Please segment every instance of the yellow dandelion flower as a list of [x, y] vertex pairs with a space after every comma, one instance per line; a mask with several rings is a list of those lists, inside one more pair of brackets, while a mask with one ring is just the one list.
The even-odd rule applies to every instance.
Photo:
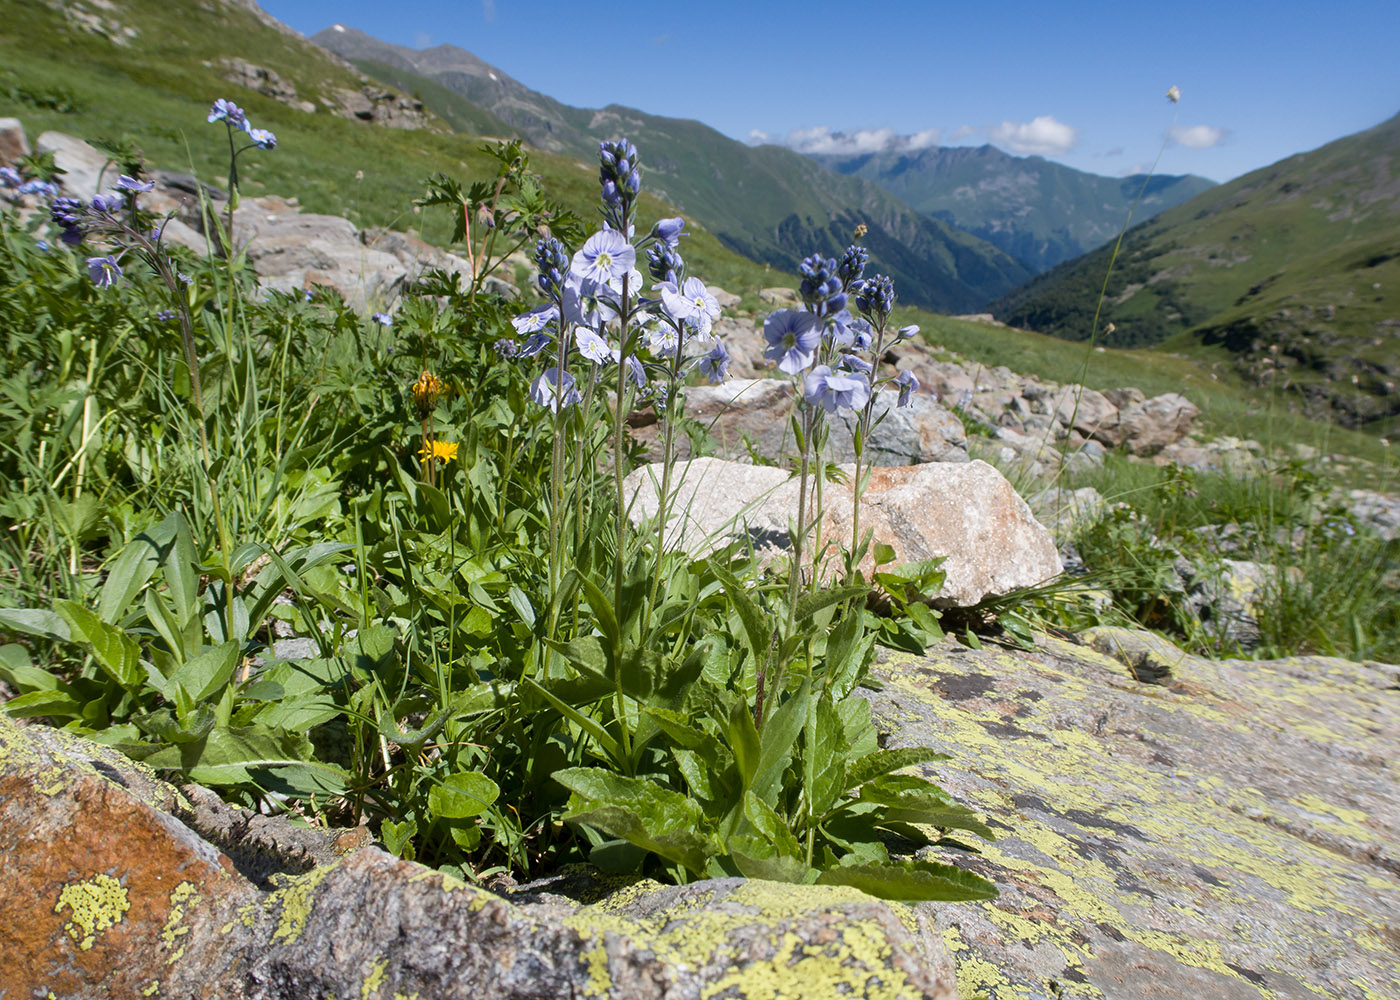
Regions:
[[419, 454], [424, 458], [444, 463], [456, 459], [459, 446], [457, 442], [447, 442], [435, 440], [431, 442], [431, 446], [420, 449]]

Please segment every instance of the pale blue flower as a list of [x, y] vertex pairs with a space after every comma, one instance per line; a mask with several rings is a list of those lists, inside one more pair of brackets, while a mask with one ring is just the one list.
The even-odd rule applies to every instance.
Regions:
[[855, 321], [848, 309], [844, 309], [826, 318], [826, 336], [829, 342], [836, 346], [854, 346], [856, 333], [853, 327]]
[[571, 263], [571, 271], [582, 279], [586, 292], [588, 281], [602, 286], [630, 272], [636, 264], [636, 252], [621, 233], [611, 230], [603, 230], [592, 235], [574, 256]]
[[392, 319], [387, 313], [375, 313], [370, 316], [372, 321], [382, 326], [387, 327], [392, 326]]
[[647, 344], [651, 351], [658, 356], [668, 357], [674, 354], [678, 348], [680, 343], [679, 333], [671, 326], [663, 323], [648, 335]]
[[539, 353], [549, 344], [551, 339], [547, 333], [537, 332], [528, 337], [520, 348], [518, 353], [519, 357], [531, 357]]
[[610, 358], [610, 349], [606, 340], [588, 327], [581, 326], [574, 328], [574, 340], [581, 354], [586, 358], [596, 363], [603, 363]]
[[531, 334], [543, 329], [554, 321], [559, 316], [559, 309], [553, 304], [547, 304], [536, 308], [512, 318], [511, 322], [518, 334]]
[[579, 403], [582, 399], [576, 388], [576, 381], [572, 373], [566, 371], [562, 372], [562, 383], [560, 379], [560, 368], [552, 367], [547, 369], [532, 382], [530, 393], [532, 398], [537, 404], [554, 411]]
[[0, 166], [0, 186], [13, 189], [21, 186], [24, 182], [22, 176], [14, 168], [7, 166]]
[[698, 362], [698, 368], [700, 372], [708, 377], [711, 384], [720, 384], [727, 380], [730, 358], [723, 341], [717, 339], [715, 344], [709, 353], [701, 357]]
[[912, 324], [907, 326], [903, 327], [898, 330], [898, 337], [901, 339], [907, 339], [913, 337], [921, 330], [918, 324]]
[[151, 191], [154, 187], [154, 182], [143, 182], [124, 174], [120, 176], [116, 186], [117, 188], [124, 191], [130, 191], [139, 193]]
[[776, 361], [778, 368], [788, 374], [795, 375], [812, 365], [821, 341], [821, 329], [816, 318], [812, 313], [783, 309], [770, 314], [764, 321], [764, 335], [769, 345], [765, 351], [765, 358]]
[[260, 148], [269, 150], [275, 148], [277, 144], [276, 136], [270, 131], [265, 129], [255, 128], [249, 126], [247, 129], [247, 134], [254, 144]]
[[507, 360], [514, 358], [519, 351], [519, 344], [513, 340], [506, 338], [501, 338], [494, 342], [493, 346], [499, 356]]
[[833, 372], [826, 364], [814, 368], [805, 376], [803, 388], [804, 397], [808, 405], [821, 407], [829, 413], [835, 413], [840, 409], [850, 410], [864, 406], [870, 395], [870, 386], [865, 377], [859, 374], [845, 375]]
[[699, 278], [685, 278], [679, 290], [672, 282], [663, 282], [658, 286], [663, 306], [669, 316], [677, 322], [685, 322], [695, 330], [697, 336], [708, 338], [714, 320], [719, 317], [721, 310], [716, 298]]
[[87, 257], [86, 264], [90, 278], [99, 288], [108, 288], [122, 275], [122, 271], [116, 259], [110, 255], [102, 257]]
[[901, 370], [893, 381], [900, 386], [899, 397], [896, 405], [901, 408], [910, 405], [912, 394], [918, 390], [919, 382], [912, 372], [905, 370]]

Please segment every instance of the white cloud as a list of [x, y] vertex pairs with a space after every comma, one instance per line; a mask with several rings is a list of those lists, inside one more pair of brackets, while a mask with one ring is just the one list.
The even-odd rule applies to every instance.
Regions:
[[[938, 146], [941, 134], [939, 129], [926, 129], [910, 135], [902, 135], [889, 128], [853, 130], [849, 132], [835, 131], [825, 125], [793, 130], [777, 141], [799, 152], [853, 155], [879, 152], [917, 150]], [[750, 142], [773, 142], [771, 135], [754, 129], [750, 134]]]
[[772, 139], [771, 135], [765, 131], [757, 129], [752, 129], [748, 134], [748, 142], [753, 145], [758, 145], [770, 143]]
[[1213, 126], [1203, 125], [1194, 126], [1177, 126], [1172, 128], [1168, 137], [1176, 144], [1194, 149], [1208, 149], [1220, 144], [1229, 134], [1227, 130]]
[[969, 125], [962, 125], [951, 133], [947, 140], [950, 142], [955, 142], [974, 135], [977, 133], [977, 129]]
[[482, 7], [484, 19], [489, 22], [495, 22], [497, 13], [495, 0], [482, 0]]
[[430, 33], [422, 30], [415, 32], [415, 47], [421, 50], [430, 46], [432, 42], [432, 37]]
[[1125, 177], [1149, 173], [1151, 169], [1151, 165], [1143, 162], [1138, 162], [1118, 170], [1118, 176]]
[[1028, 123], [1005, 122], [990, 129], [988, 133], [989, 139], [1013, 152], [1025, 155], [1034, 154], [1050, 156], [1063, 155], [1076, 145], [1079, 130], [1060, 122], [1053, 117], [1047, 115], [1038, 117]]

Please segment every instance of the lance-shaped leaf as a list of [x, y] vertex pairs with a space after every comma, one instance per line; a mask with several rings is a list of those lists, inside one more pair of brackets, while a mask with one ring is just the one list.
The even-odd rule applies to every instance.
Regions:
[[878, 898], [908, 902], [919, 901], [963, 902], [995, 898], [999, 894], [994, 885], [977, 875], [952, 866], [926, 861], [900, 863], [851, 865], [828, 869], [818, 877], [817, 884], [852, 886]]

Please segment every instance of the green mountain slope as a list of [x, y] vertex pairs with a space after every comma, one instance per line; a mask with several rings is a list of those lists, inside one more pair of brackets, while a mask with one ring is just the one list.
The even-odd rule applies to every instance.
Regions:
[[[388, 128], [332, 113], [342, 92], [359, 92], [366, 82], [360, 71], [285, 27], [245, 0], [210, 0], [198, 5], [174, 5], [162, 0], [110, 0], [94, 15], [92, 5], [9, 4], [0, 23], [0, 116], [20, 118], [31, 141], [50, 128], [86, 139], [129, 139], [159, 168], [193, 172], [207, 182], [220, 183], [228, 168], [222, 127], [205, 124], [212, 98], [226, 96], [246, 108], [253, 123], [276, 132], [280, 145], [273, 151], [252, 150], [239, 160], [244, 193], [295, 196], [308, 211], [342, 215], [364, 227], [415, 228], [430, 243], [445, 244], [453, 224], [444, 211], [416, 214], [411, 203], [424, 192], [424, 179], [439, 170], [467, 183], [495, 176], [496, 163], [480, 152], [480, 131], [498, 135], [511, 130], [505, 123], [444, 90], [440, 94], [459, 101], [444, 117], [429, 117], [423, 129]], [[707, 232], [697, 231], [687, 240], [687, 258], [698, 275], [756, 302], [759, 288], [788, 281], [726, 248]], [[585, 219], [596, 218], [597, 174], [580, 170], [574, 157], [531, 151], [531, 167], [542, 176], [546, 191]], [[229, 82], [229, 60], [239, 58], [278, 74], [281, 99]], [[644, 192], [643, 222], [678, 213], [676, 208]], [[429, 99], [434, 85], [414, 78]], [[449, 126], [469, 127], [474, 134], [455, 134]]]
[[[1126, 347], [1166, 343], [1173, 349], [1226, 351], [1234, 368], [1252, 381], [1286, 390], [1311, 414], [1359, 426], [1400, 412], [1400, 119], [1399, 115], [1371, 129], [1284, 160], [1205, 193], [1129, 231], [1109, 282], [1099, 329], [1111, 322], [1117, 327], [1108, 343]], [[1049, 271], [992, 304], [993, 312], [1005, 322], [1071, 339], [1086, 339], [1111, 251], [1106, 247]]]
[[987, 144], [980, 147], [943, 147], [853, 155], [811, 154], [813, 160], [836, 172], [869, 180], [917, 210], [943, 220], [992, 243], [1037, 273], [1095, 248], [1116, 237], [1146, 180], [1147, 186], [1135, 214], [1141, 221], [1214, 187], [1213, 181], [1192, 175], [1112, 178], [1083, 172], [1037, 157], [1015, 157]]
[[[780, 147], [748, 147], [698, 122], [661, 117], [616, 105], [601, 109], [572, 108], [532, 90], [463, 49], [445, 45], [418, 51], [384, 43], [340, 24], [316, 34], [312, 39], [371, 73], [390, 66], [394, 74], [383, 77], [409, 89], [406, 67], [512, 125], [530, 144], [593, 161], [599, 139], [628, 136], [641, 150], [648, 188], [678, 207], [732, 250], [780, 270], [791, 271], [804, 256], [816, 250], [835, 255], [849, 242], [857, 223], [869, 228], [865, 241], [881, 270], [895, 279], [902, 300], [949, 313], [969, 311], [1025, 280], [1031, 273], [1016, 260], [985, 241], [911, 209], [872, 183], [830, 172], [804, 156]], [[422, 98], [437, 111], [438, 104], [425, 88]]]

